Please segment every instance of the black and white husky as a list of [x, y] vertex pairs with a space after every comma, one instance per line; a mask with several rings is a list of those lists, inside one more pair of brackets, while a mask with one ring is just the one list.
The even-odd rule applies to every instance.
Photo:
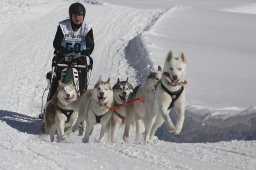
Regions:
[[115, 143], [117, 138], [117, 134], [120, 127], [124, 124], [126, 120], [126, 116], [127, 104], [131, 101], [131, 97], [133, 92], [133, 87], [128, 81], [128, 77], [126, 81], [121, 81], [118, 79], [116, 84], [113, 87], [113, 94], [114, 101], [113, 106], [108, 113], [108, 115], [111, 115], [110, 124], [110, 138], [112, 143]]
[[[51, 100], [47, 102], [44, 113], [45, 113], [44, 119], [44, 123], [47, 131], [50, 135], [50, 139], [53, 143], [55, 133], [57, 129], [57, 132], [58, 138], [60, 142], [64, 142], [66, 140], [67, 136], [71, 134], [72, 130], [72, 128], [76, 122], [77, 121], [78, 113], [77, 111], [79, 99], [78, 98], [78, 94], [75, 87], [73, 83], [64, 84], [60, 82], [59, 81], [59, 86], [56, 94]], [[65, 132], [65, 126], [69, 126], [69, 127]]]
[[148, 75], [146, 81], [142, 84], [135, 87], [134, 90], [132, 97], [132, 100], [139, 100], [139, 102], [135, 102], [131, 105], [127, 107], [126, 117], [124, 134], [123, 137], [125, 143], [129, 143], [130, 129], [134, 122], [135, 120], [136, 130], [136, 142], [138, 143], [142, 141], [142, 134], [141, 130], [142, 124], [141, 124], [144, 120], [145, 114], [145, 110], [144, 99], [150, 92], [155, 90], [155, 87], [159, 81], [161, 77], [162, 73], [162, 69], [159, 65], [157, 71], [153, 71], [151, 67], [148, 68]]
[[[154, 135], [157, 129], [161, 126], [164, 121], [167, 126], [169, 132], [173, 132], [178, 135], [181, 131], [183, 126], [185, 115], [185, 93], [184, 86], [185, 80], [184, 82], [184, 77], [186, 73], [186, 63], [184, 54], [180, 53], [178, 57], [174, 57], [171, 51], [170, 51], [167, 56], [165, 60], [163, 71], [161, 78], [160, 83], [157, 84], [156, 91], [149, 94], [145, 99], [145, 117], [144, 121], [145, 125], [145, 130], [144, 143], [152, 143]], [[177, 115], [177, 119], [175, 127], [169, 115], [169, 109], [173, 108], [174, 107]]]

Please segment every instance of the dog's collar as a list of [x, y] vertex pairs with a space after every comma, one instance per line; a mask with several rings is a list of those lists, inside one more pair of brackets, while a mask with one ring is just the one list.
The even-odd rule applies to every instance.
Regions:
[[102, 106], [106, 107], [107, 105], [107, 103], [101, 103], [97, 102], [99, 106], [100, 104], [101, 108]]
[[160, 82], [161, 84], [161, 86], [164, 90], [166, 92], [171, 96], [172, 100], [172, 101], [169, 106], [168, 109], [168, 110], [174, 107], [174, 103], [179, 97], [182, 93], [184, 89], [184, 86], [181, 86], [181, 87], [178, 91], [172, 92], [166, 88], [162, 82]]
[[67, 118], [66, 124], [68, 122], [69, 122], [71, 115], [73, 114], [74, 110], [67, 110], [63, 109], [58, 106], [57, 105], [57, 109], [61, 111]]

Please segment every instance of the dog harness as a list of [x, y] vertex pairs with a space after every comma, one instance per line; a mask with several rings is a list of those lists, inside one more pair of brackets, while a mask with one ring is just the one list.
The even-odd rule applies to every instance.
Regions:
[[101, 118], [105, 115], [101, 115], [99, 116], [95, 114], [96, 122], [96, 123], [100, 123]]
[[73, 114], [74, 110], [66, 110], [61, 108], [57, 106], [57, 109], [61, 111], [67, 118], [67, 121], [65, 123], [69, 122], [71, 115]]
[[182, 93], [184, 89], [184, 86], [181, 87], [178, 91], [174, 92], [169, 91], [162, 83], [161, 81], [161, 87], [171, 96], [172, 100], [172, 101], [169, 106], [168, 109], [169, 110], [174, 107], [174, 103], [179, 97]]
[[122, 122], [126, 121], [125, 120], [125, 116], [123, 116], [115, 110], [114, 112], [118, 117], [122, 119]]
[[137, 86], [136, 86], [133, 91], [133, 96], [135, 96], [141, 85], [141, 84]]
[[[101, 118], [105, 115], [104, 114], [99, 116], [95, 114], [96, 122], [96, 123], [100, 123]], [[104, 107], [102, 106], [107, 107], [107, 103], [101, 103], [103, 104], [97, 103], [99, 106]]]

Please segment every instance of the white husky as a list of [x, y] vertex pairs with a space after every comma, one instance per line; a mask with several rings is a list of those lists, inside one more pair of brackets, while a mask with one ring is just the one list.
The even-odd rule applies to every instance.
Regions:
[[[171, 50], [166, 58], [160, 83], [158, 83], [157, 87], [155, 92], [151, 92], [145, 99], [145, 130], [144, 143], [152, 143], [154, 135], [157, 129], [162, 125], [163, 121], [166, 123], [169, 132], [173, 132], [178, 135], [182, 129], [184, 121], [185, 111], [185, 92], [183, 84], [185, 83], [184, 77], [186, 72], [186, 63], [185, 58], [183, 52], [177, 57], [173, 57]], [[169, 116], [169, 109], [174, 107], [176, 111], [177, 116], [176, 127]]]
[[[78, 96], [77, 92], [73, 83], [65, 84], [59, 82], [59, 87], [58, 87], [56, 95], [51, 99], [53, 100], [48, 101], [45, 108], [45, 112], [44, 121], [46, 129], [50, 134], [50, 139], [53, 143], [54, 139], [54, 135], [57, 129], [57, 133], [59, 141], [61, 142], [65, 141], [68, 135], [72, 132], [72, 128], [75, 123], [76, 123], [78, 115], [77, 109], [78, 107]], [[69, 128], [68, 128], [65, 133], [65, 126], [69, 126]]]
[[112, 87], [110, 83], [110, 77], [106, 82], [102, 81], [100, 76], [98, 81], [95, 85], [93, 89], [87, 90], [81, 97], [79, 103], [79, 107], [78, 111], [79, 117], [75, 127], [73, 130], [74, 131], [77, 127], [80, 122], [86, 121], [86, 126], [84, 138], [81, 140], [85, 143], [89, 143], [89, 138], [93, 131], [94, 126], [97, 122], [102, 124], [102, 126], [100, 134], [99, 141], [102, 141], [107, 127], [109, 122], [110, 117], [105, 116], [111, 106], [112, 106], [113, 102], [113, 92]]
[[125, 127], [123, 139], [124, 139], [124, 142], [128, 143], [129, 141], [130, 130], [131, 124], [132, 126], [135, 120], [136, 130], [136, 142], [138, 143], [142, 141], [142, 139], [141, 124], [144, 119], [145, 115], [145, 107], [143, 99], [147, 96], [149, 92], [154, 91], [156, 86], [160, 79], [162, 74], [162, 69], [159, 65], [157, 71], [153, 71], [151, 67], [150, 66], [148, 76], [144, 84], [139, 85], [135, 88], [132, 96], [132, 100], [138, 100], [139, 102], [134, 103], [131, 105], [127, 107], [126, 116]]
[[117, 134], [119, 128], [123, 125], [126, 120], [126, 109], [127, 109], [126, 105], [130, 102], [133, 90], [133, 86], [128, 82], [128, 77], [126, 81], [121, 81], [118, 79], [116, 84], [113, 87], [114, 98], [114, 102], [113, 106], [108, 113], [108, 115], [111, 115], [110, 124], [110, 134], [111, 142], [114, 143], [116, 142]]

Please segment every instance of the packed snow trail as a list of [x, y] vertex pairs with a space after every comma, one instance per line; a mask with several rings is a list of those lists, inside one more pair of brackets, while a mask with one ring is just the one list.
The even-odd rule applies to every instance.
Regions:
[[[256, 166], [256, 153], [253, 151], [256, 146], [255, 142], [248, 142], [238, 141], [207, 144], [202, 143], [192, 144], [187, 144], [173, 143], [161, 141], [155, 145], [127, 144], [121, 144], [120, 141], [116, 144], [102, 143], [95, 143], [94, 139], [98, 137], [98, 131], [100, 126], [96, 126], [96, 131], [91, 138], [91, 141], [87, 144], [81, 143], [81, 137], [73, 133], [66, 143], [50, 143], [48, 135], [42, 135], [38, 136], [25, 133], [17, 133], [17, 131], [9, 126], [1, 126], [1, 131], [8, 131], [10, 135], [4, 135], [0, 145], [2, 155], [8, 155], [7, 157], [1, 156], [2, 167], [8, 167], [8, 169], [63, 169], [80, 169], [84, 167], [97, 170], [98, 169], [140, 169], [142, 168], [151, 170], [156, 169], [168, 169], [172, 170], [189, 169], [205, 169], [206, 167], [211, 170], [222, 169], [232, 170], [237, 169], [254, 169]], [[17, 160], [15, 165], [12, 160]], [[248, 164], [240, 163], [242, 162], [248, 162]]]

